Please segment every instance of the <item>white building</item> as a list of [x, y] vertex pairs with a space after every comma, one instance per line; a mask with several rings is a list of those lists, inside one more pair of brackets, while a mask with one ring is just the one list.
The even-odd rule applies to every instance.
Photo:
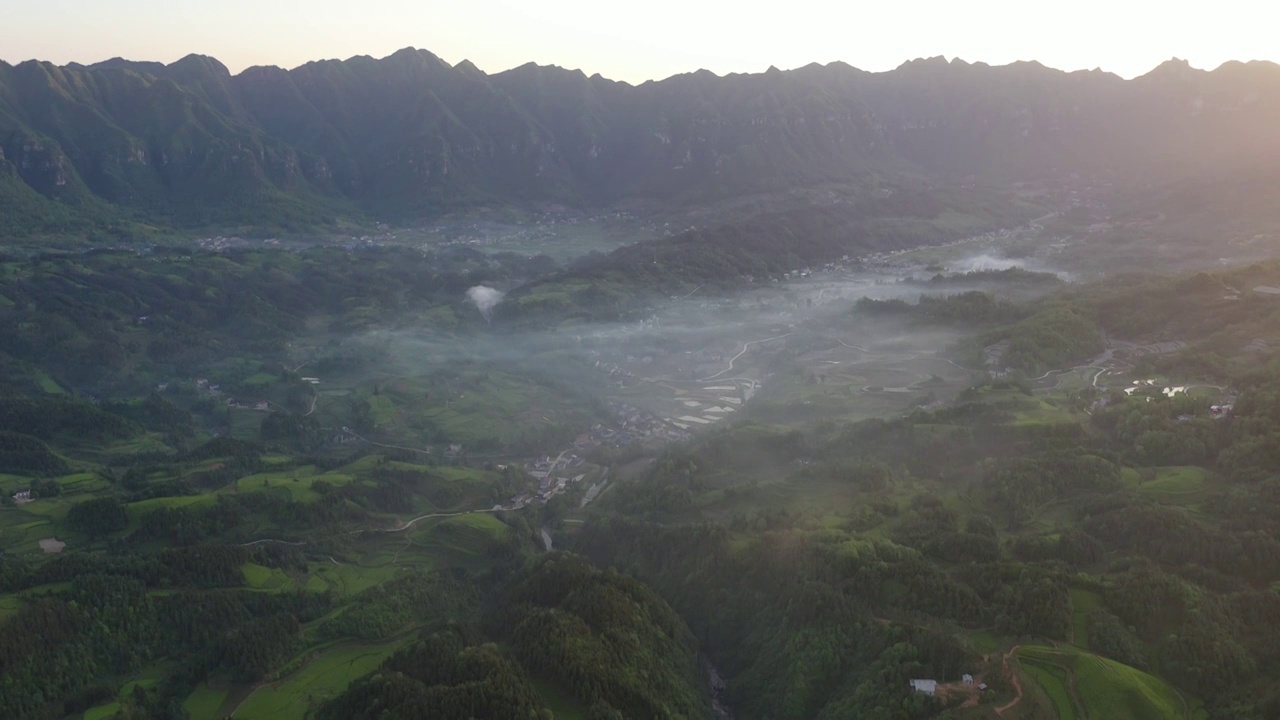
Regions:
[[937, 681], [932, 679], [911, 679], [909, 682], [914, 691], [923, 693], [931, 696], [936, 693]]
[[974, 684], [974, 677], [970, 674], [964, 674], [962, 677], [963, 684], [967, 687], [972, 687]]

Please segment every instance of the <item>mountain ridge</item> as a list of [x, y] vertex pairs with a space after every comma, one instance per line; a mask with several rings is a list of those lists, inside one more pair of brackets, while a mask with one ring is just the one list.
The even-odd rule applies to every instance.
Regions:
[[719, 76], [705, 69], [635, 85], [535, 62], [490, 75], [465, 59], [453, 66], [427, 50], [406, 48], [386, 57], [312, 61], [290, 70], [256, 65], [233, 75], [218, 59], [194, 53], [168, 64], [114, 58], [87, 66], [30, 61], [0, 65], [0, 203], [27, 210], [0, 224], [0, 236], [82, 231], [111, 219], [167, 227], [276, 227], [303, 230], [359, 218], [414, 219], [473, 204], [551, 201], [598, 207], [634, 198], [691, 202], [899, 175], [952, 179], [974, 176], [1004, 182], [1073, 173], [1127, 180], [1263, 164], [1280, 155], [1280, 65], [1262, 61], [1226, 63], [1208, 72], [1175, 58], [1132, 80], [1099, 71], [1061, 71], [1032, 61], [995, 66], [939, 57], [909, 61], [890, 71], [870, 73], [838, 61], [783, 71]]

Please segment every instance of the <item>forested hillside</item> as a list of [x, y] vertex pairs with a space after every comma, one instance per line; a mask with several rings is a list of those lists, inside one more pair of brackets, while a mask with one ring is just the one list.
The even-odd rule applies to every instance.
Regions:
[[[859, 301], [857, 313], [896, 317], [908, 327], [973, 327], [977, 345], [1004, 340], [1014, 368], [979, 381], [950, 406], [856, 423], [774, 424], [766, 412], [659, 458], [636, 483], [615, 490], [602, 513], [577, 534], [578, 548], [598, 563], [627, 571], [653, 585], [681, 613], [725, 677], [731, 704], [746, 718], [933, 717], [940, 708], [907, 686], [907, 678], [927, 677], [955, 685], [965, 672], [984, 678], [993, 688], [969, 709], [958, 690], [945, 717], [994, 717], [992, 707], [1007, 706], [1016, 717], [1265, 718], [1280, 709], [1272, 684], [1275, 638], [1267, 631], [1280, 609], [1275, 458], [1277, 362], [1262, 346], [1280, 330], [1271, 294], [1235, 290], [1276, 278], [1275, 262], [1237, 270], [1176, 278], [1132, 277], [1084, 287], [1028, 305], [1004, 305], [972, 293], [918, 303]], [[1101, 331], [1152, 343], [1111, 342], [1102, 356]], [[1152, 378], [1198, 378], [1172, 392]], [[1020, 342], [1049, 354], [1016, 357]], [[1021, 668], [1021, 688], [1010, 687], [1011, 668]]]
[[[465, 247], [144, 248], [4, 255], [0, 260], [0, 717], [39, 720], [284, 720], [423, 717], [948, 720], [1128, 717], [1156, 720], [1247, 720], [1277, 716], [1280, 609], [1280, 363], [1280, 262], [1176, 276], [1132, 275], [1073, 285], [1041, 271], [853, 267], [799, 280], [785, 268], [837, 251], [849, 217], [834, 209], [773, 227], [796, 258], [772, 255], [727, 225], [572, 263]], [[941, 212], [923, 191], [858, 206], [880, 222]], [[481, 282], [512, 289], [486, 316], [466, 295]], [[934, 694], [914, 690], [910, 680], [935, 680]]]

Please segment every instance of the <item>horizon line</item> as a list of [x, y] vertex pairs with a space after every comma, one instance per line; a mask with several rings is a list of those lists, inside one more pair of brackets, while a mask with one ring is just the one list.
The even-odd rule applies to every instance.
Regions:
[[881, 70], [864, 70], [844, 60], [814, 61], [788, 68], [778, 68], [772, 64], [760, 71], [718, 73], [705, 67], [677, 73], [661, 78], [651, 78], [636, 82], [609, 78], [598, 72], [589, 74], [581, 68], [569, 68], [552, 63], [542, 64], [532, 60], [497, 71], [485, 71], [467, 58], [451, 63], [428, 49], [409, 45], [379, 58], [365, 53], [342, 58], [320, 58], [309, 60], [292, 67], [270, 64], [249, 65], [234, 72], [216, 56], [193, 52], [169, 62], [154, 60], [132, 60], [119, 55], [89, 63], [70, 61], [64, 64], [35, 58], [12, 62], [0, 58], [0, 62], [13, 68], [32, 62], [63, 68], [74, 67], [93, 68], [107, 63], [120, 62], [144, 65], [151, 64], [169, 67], [194, 57], [216, 61], [231, 77], [237, 77], [256, 69], [273, 69], [291, 72], [312, 64], [336, 62], [341, 63], [365, 59], [381, 62], [407, 52], [426, 53], [452, 69], [467, 65], [488, 77], [500, 75], [530, 66], [541, 68], [556, 69], [635, 87], [691, 75], [709, 74], [717, 78], [764, 75], [774, 72], [790, 73], [815, 66], [826, 68], [834, 65], [847, 67], [868, 74], [884, 74], [898, 71], [910, 65], [940, 61], [949, 66], [1001, 68], [1023, 65], [1033, 65], [1065, 74], [1092, 73], [1110, 75], [1128, 82], [1143, 77], [1171, 64], [1180, 65], [1197, 72], [1212, 73], [1231, 65], [1247, 65], [1262, 64], [1280, 68], [1280, 63], [1266, 59], [1226, 60], [1213, 69], [1192, 66], [1190, 61], [1175, 56], [1159, 63], [1146, 72], [1129, 77], [1096, 66], [1090, 69], [1082, 68], [1071, 70], [1051, 66], [1034, 59], [1013, 61], [1002, 64], [993, 64], [982, 61], [967, 61], [959, 56], [948, 57], [944, 55], [910, 58], [889, 69]]

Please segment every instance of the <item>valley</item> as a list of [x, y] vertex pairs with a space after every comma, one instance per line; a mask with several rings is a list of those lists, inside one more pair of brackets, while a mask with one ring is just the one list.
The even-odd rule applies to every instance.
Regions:
[[838, 63], [733, 77], [701, 72], [635, 86], [533, 63], [494, 75], [411, 48], [391, 55], [231, 73], [215, 59], [193, 55], [174, 63], [0, 64], [0, 718], [43, 720], [348, 720], [355, 718], [1074, 720], [1081, 718], [1234, 720], [1280, 716], [1280, 479], [1280, 277], [1276, 117], [1274, 65], [1230, 63], [1208, 73], [1174, 61], [1132, 80], [1021, 63], [999, 67], [935, 58], [872, 74]]
[[[1106, 339], [1106, 351], [1032, 376], [1005, 364], [1009, 338], [970, 356], [967, 343], [988, 341], [967, 322], [891, 319], [856, 307], [933, 297], [940, 307], [973, 292], [1013, 307], [1033, 307], [1064, 286], [1049, 258], [1014, 258], [1009, 250], [1044, 232], [1043, 218], [1017, 230], [994, 232], [948, 245], [844, 259], [785, 272], [775, 281], [696, 287], [677, 296], [652, 296], [636, 319], [604, 322], [569, 316], [553, 326], [530, 326], [497, 304], [491, 324], [459, 297], [416, 314], [420, 320], [349, 330], [363, 309], [343, 320], [301, 324], [270, 361], [253, 351], [178, 375], [171, 371], [137, 378], [150, 393], [140, 426], [103, 445], [63, 442], [56, 423], [44, 437], [70, 473], [35, 482], [21, 474], [0, 476], [0, 490], [15, 501], [0, 517], [0, 545], [15, 568], [51, 557], [110, 556], [124, 548], [199, 548], [212, 541], [228, 547], [232, 586], [295, 603], [308, 596], [317, 609], [301, 617], [292, 651], [251, 684], [218, 670], [177, 697], [190, 717], [295, 717], [338, 698], [345, 686], [409, 646], [410, 628], [431, 626], [428, 617], [394, 603], [381, 588], [407, 573], [486, 572], [541, 549], [603, 551], [604, 519], [657, 517], [729, 528], [731, 549], [760, 533], [810, 532], [811, 524], [881, 542], [906, 542], [904, 518], [924, 511], [920, 493], [941, 492], [939, 512], [977, 518], [981, 505], [949, 493], [921, 467], [845, 466], [822, 447], [833, 431], [869, 422], [908, 422], [945, 444], [957, 426], [932, 418], [974, 407], [991, 407], [1013, 433], [1072, 427], [1124, 399], [1175, 400], [1185, 417], [1203, 417], [1212, 406], [1233, 404], [1220, 377], [1154, 372], [1144, 363], [1188, 351], [1189, 343]], [[1139, 466], [1120, 475], [1127, 491], [1170, 507], [1195, 507], [1214, 495], [1204, 470]], [[698, 461], [687, 503], [642, 510], [646, 497], [684, 453], [711, 453], [714, 461]], [[1073, 521], [1073, 500], [1042, 496], [1015, 510], [1016, 526], [1052, 530]], [[55, 574], [0, 597], [8, 616], [18, 615], [67, 587]], [[1000, 710], [1014, 717], [1024, 703], [1041, 708], [1040, 691], [1054, 699], [1053, 666], [1024, 659], [1016, 665], [1036, 692]], [[976, 649], [1005, 651], [1017, 637], [998, 625], [959, 632]], [[120, 524], [88, 525], [71, 517], [78, 506], [108, 498], [120, 509]], [[344, 629], [338, 618], [388, 604], [386, 630]], [[223, 249], [198, 263], [219, 262], [218, 256], [275, 263], [285, 250]], [[49, 397], [66, 397], [72, 376], [55, 370], [31, 381]], [[165, 673], [146, 665], [114, 702], [92, 708], [85, 717], [118, 711], [136, 682]], [[751, 716], [732, 680], [716, 702], [722, 713]], [[876, 622], [886, 628], [919, 625], [915, 617], [884, 610]], [[991, 707], [1006, 695], [997, 689], [964, 706]], [[185, 406], [201, 423], [172, 425]], [[145, 337], [147, 322], [134, 319], [127, 334]], [[1175, 385], [1187, 395], [1169, 399], [1163, 389]], [[6, 382], [28, 382], [18, 366]], [[1018, 677], [998, 668], [982, 677]]]

